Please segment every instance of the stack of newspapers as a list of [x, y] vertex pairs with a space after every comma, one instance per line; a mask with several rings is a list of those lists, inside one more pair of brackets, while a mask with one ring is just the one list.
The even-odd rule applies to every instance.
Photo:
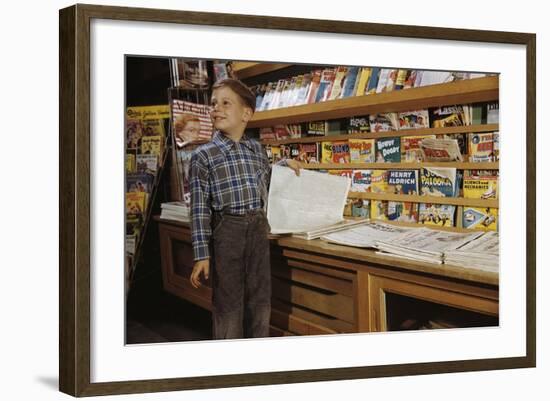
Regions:
[[443, 231], [426, 228], [420, 228], [408, 231], [399, 236], [393, 238], [389, 241], [385, 240], [377, 241], [375, 246], [380, 250], [377, 253], [411, 260], [442, 264], [445, 256], [449, 251], [455, 250], [474, 240], [483, 234], [483, 232], [463, 233]]
[[489, 271], [498, 272], [499, 266], [499, 236], [497, 232], [487, 232], [472, 241], [454, 250], [446, 251], [444, 259], [445, 263], [465, 267], [470, 267]]
[[183, 222], [190, 222], [190, 210], [188, 206], [182, 201], [176, 201], [174, 202], [167, 202], [161, 204], [161, 212], [160, 219], [166, 219], [173, 220]]
[[377, 241], [384, 241], [389, 242], [394, 238], [408, 231], [413, 230], [413, 228], [397, 226], [374, 221], [367, 221], [363, 224], [340, 231], [325, 234], [321, 236], [322, 240], [333, 243], [342, 245], [366, 248], [375, 248]]
[[361, 226], [367, 224], [369, 221], [365, 219], [363, 220], [356, 220], [346, 219], [337, 223], [329, 225], [323, 226], [305, 231], [294, 233], [291, 236], [309, 240], [310, 240], [319, 238], [327, 234], [347, 230], [353, 227]]

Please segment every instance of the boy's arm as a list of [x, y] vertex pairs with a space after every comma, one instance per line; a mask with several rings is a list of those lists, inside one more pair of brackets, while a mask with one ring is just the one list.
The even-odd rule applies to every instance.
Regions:
[[195, 261], [207, 259], [210, 257], [209, 248], [209, 243], [211, 235], [211, 212], [209, 203], [210, 191], [208, 180], [208, 164], [205, 156], [198, 152], [194, 152], [191, 158], [190, 185], [191, 197], [191, 234]]

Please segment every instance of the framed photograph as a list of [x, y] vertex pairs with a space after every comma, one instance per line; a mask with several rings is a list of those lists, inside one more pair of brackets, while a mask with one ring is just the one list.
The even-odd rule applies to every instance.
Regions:
[[[77, 5], [60, 10], [60, 382], [60, 391], [75, 396], [87, 396], [290, 383], [534, 367], [536, 359], [535, 270], [536, 164], [535, 34], [260, 16], [84, 5]], [[361, 160], [376, 168], [388, 161], [383, 147], [401, 139], [401, 154], [414, 128], [427, 135], [445, 134], [445, 139], [454, 139], [455, 170], [498, 170], [498, 198], [459, 203], [453, 217], [463, 231], [478, 220], [499, 235], [500, 261], [491, 271], [407, 261], [361, 250], [345, 251], [333, 244], [311, 245], [305, 240], [280, 239], [278, 244], [300, 273], [300, 277], [279, 275], [273, 286], [290, 293], [290, 302], [271, 316], [276, 336], [253, 339], [186, 341], [144, 343], [127, 341], [126, 312], [127, 273], [130, 268], [128, 250], [139, 246], [139, 237], [128, 235], [129, 214], [140, 224], [147, 200], [135, 194], [155, 187], [155, 174], [162, 174], [162, 150], [186, 146], [193, 138], [208, 141], [209, 129], [197, 124], [196, 138], [174, 127], [175, 138], [167, 121], [164, 128], [139, 118], [139, 112], [128, 115], [130, 91], [151, 78], [144, 73], [129, 84], [129, 62], [133, 60], [165, 60], [172, 73], [164, 88], [197, 85], [197, 94], [207, 86], [204, 66], [223, 65], [255, 91], [257, 112], [248, 126], [269, 144], [268, 155], [296, 153], [334, 169], [335, 159], [322, 161], [322, 153], [315, 154], [316, 134], [356, 137], [358, 141], [381, 136], [379, 160]], [[327, 69], [340, 78], [338, 90], [302, 104], [298, 88], [275, 108], [262, 104], [266, 85]], [[405, 314], [389, 316], [386, 311], [408, 304], [413, 309], [445, 298], [445, 313], [481, 317], [477, 324], [450, 326], [443, 320], [411, 321]], [[387, 216], [403, 215], [445, 226], [451, 218], [447, 207], [424, 206], [424, 214], [407, 205], [377, 212]], [[196, 95], [197, 108], [171, 90], [178, 111], [208, 114], [209, 96]], [[376, 67], [380, 83], [369, 96], [367, 83], [358, 94], [359, 80], [347, 81], [350, 71], [371, 73]], [[364, 205], [386, 199], [371, 193], [357, 196], [348, 209], [362, 217], [375, 210]], [[162, 260], [164, 286], [177, 295], [187, 284], [177, 277], [170, 288], [174, 267]], [[301, 129], [311, 131], [307, 147], [292, 149]], [[178, 242], [188, 241], [175, 224], [164, 227]], [[133, 191], [128, 191], [128, 169], [136, 169], [139, 161], [144, 169], [131, 179]], [[210, 293], [202, 293], [193, 303], [208, 310]], [[395, 190], [390, 201], [397, 203], [413, 195]], [[394, 120], [405, 131], [383, 132]], [[364, 144], [356, 142], [351, 158], [360, 157]], [[461, 117], [447, 106], [467, 104]], [[406, 170], [419, 154], [413, 152], [410, 159], [399, 159]], [[424, 73], [424, 84], [414, 82], [412, 71]], [[296, 294], [284, 284], [295, 279], [299, 283]], [[176, 252], [162, 238], [160, 247], [170, 254]], [[302, 302], [317, 287], [314, 304]], [[286, 123], [286, 131], [260, 131]], [[180, 202], [185, 200], [184, 185], [177, 189]], [[128, 213], [128, 192], [132, 192], [132, 213]], [[128, 147], [136, 149], [134, 157], [128, 157]], [[164, 116], [164, 109], [146, 109]], [[461, 118], [468, 118], [469, 124], [454, 123]], [[499, 209], [490, 220], [489, 208]], [[425, 121], [438, 120], [437, 129]], [[144, 141], [140, 130], [151, 132]], [[361, 181], [353, 193], [361, 193]], [[175, 60], [188, 60], [180, 66]], [[491, 139], [481, 137], [490, 131]]]

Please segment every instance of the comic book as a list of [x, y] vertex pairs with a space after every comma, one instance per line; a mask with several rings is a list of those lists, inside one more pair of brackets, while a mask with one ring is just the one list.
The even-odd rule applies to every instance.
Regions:
[[332, 142], [322, 142], [321, 145], [321, 163], [333, 163]]
[[386, 221], [388, 220], [388, 201], [382, 200], [371, 200], [371, 209], [370, 213], [371, 219]]
[[354, 91], [358, 83], [359, 67], [353, 66], [349, 66], [344, 81], [342, 85], [342, 90], [341, 94], [339, 98], [346, 98], [354, 95]]
[[444, 227], [455, 227], [455, 219], [456, 205], [448, 205], [425, 203], [419, 203], [419, 213], [418, 222], [421, 224], [432, 225]]
[[438, 139], [452, 139], [456, 140], [461, 154], [463, 156], [463, 160], [467, 160], [468, 159], [467, 154], [468, 156], [468, 147], [467, 134], [458, 133], [456, 134], [437, 134], [436, 137]]
[[348, 67], [344, 66], [338, 66], [335, 73], [333, 85], [332, 86], [330, 92], [327, 97], [327, 100], [331, 100], [338, 99], [342, 97], [343, 89], [343, 85], [348, 71]]
[[126, 155], [126, 172], [128, 173], [132, 173], [136, 172], [136, 157], [134, 154], [128, 153]]
[[164, 120], [162, 119], [143, 119], [142, 122], [142, 128], [143, 136], [158, 136], [165, 137]]
[[142, 130], [141, 119], [136, 119], [128, 118], [125, 120], [126, 128], [126, 149], [135, 149], [139, 147], [142, 135]]
[[312, 73], [311, 81], [306, 98], [306, 103], [310, 104], [311, 103], [315, 103], [315, 99], [316, 99], [320, 84], [322, 70], [318, 69], [320, 70], [314, 70]]
[[446, 106], [437, 108], [433, 110], [432, 117], [432, 122], [433, 128], [439, 128], [457, 126], [462, 126], [467, 125], [467, 117], [466, 112], [463, 106], [459, 105], [455, 105], [453, 106]]
[[311, 121], [307, 123], [307, 130], [306, 132], [307, 136], [325, 136], [327, 132], [326, 121]]
[[409, 70], [403, 69], [399, 69], [397, 73], [397, 75], [395, 83], [394, 90], [398, 90], [403, 89], [409, 72]]
[[147, 203], [147, 196], [148, 196], [147, 192], [126, 192], [126, 213], [136, 215], [142, 215], [146, 209]]
[[355, 94], [357, 96], [362, 96], [366, 94], [367, 88], [367, 87], [372, 70], [373, 69], [368, 67], [365, 67], [361, 68], [357, 86]]
[[376, 93], [376, 90], [378, 86], [378, 83], [381, 69], [378, 67], [373, 67], [371, 71], [371, 74], [368, 82], [367, 87], [365, 94], [369, 95], [372, 94]]
[[321, 74], [319, 85], [315, 99], [315, 103], [326, 101], [331, 91], [332, 86], [335, 80], [336, 70], [332, 68], [327, 68], [322, 71]]
[[418, 195], [419, 191], [418, 174], [418, 170], [388, 170], [388, 184], [387, 193], [397, 194]]
[[319, 163], [319, 153], [320, 143], [303, 143], [299, 145], [299, 155], [298, 160], [307, 164], [312, 163]]
[[498, 131], [493, 133], [493, 161], [499, 161], [499, 133]]
[[424, 135], [420, 136], [409, 136], [401, 137], [401, 162], [419, 162], [423, 161], [423, 156], [422, 152], [420, 148], [420, 142], [424, 139], [435, 139], [435, 135]]
[[159, 156], [162, 154], [163, 146], [163, 137], [159, 136], [143, 136], [141, 142], [141, 154], [149, 154]]
[[355, 134], [368, 133], [370, 129], [370, 122], [368, 116], [361, 116], [357, 117], [349, 117], [346, 121], [346, 130], [348, 134]]
[[390, 221], [395, 221], [413, 223], [418, 223], [418, 204], [411, 202], [406, 202], [388, 201], [387, 212], [387, 219]]
[[397, 131], [399, 124], [397, 116], [397, 113], [383, 113], [369, 116], [370, 130], [372, 132], [380, 132]]
[[153, 154], [138, 154], [136, 157], [136, 163], [137, 171], [139, 172], [156, 173], [158, 166], [158, 156]]
[[377, 193], [387, 193], [389, 189], [388, 184], [388, 170], [371, 170], [371, 181], [370, 192]]
[[127, 174], [126, 179], [126, 193], [135, 192], [144, 192], [151, 193], [154, 180], [154, 176], [150, 174], [146, 173], [135, 173], [131, 174]]
[[192, 142], [195, 140], [201, 140], [210, 141], [212, 137], [213, 127], [210, 117], [210, 111], [211, 107], [208, 105], [199, 104], [177, 99], [172, 99], [172, 126], [174, 134], [178, 136], [178, 128], [177, 122], [181, 115], [186, 115], [198, 118], [199, 122], [199, 132], [197, 138], [191, 138], [188, 143]]
[[328, 172], [329, 174], [334, 175], [346, 177], [352, 179], [353, 175], [353, 170], [349, 169], [332, 169], [328, 170]]
[[370, 192], [371, 180], [372, 170], [352, 170], [352, 175], [351, 192]]
[[263, 127], [259, 129], [259, 139], [262, 140], [275, 140], [276, 138], [275, 132], [273, 128], [274, 127]]
[[281, 160], [282, 158], [281, 148], [279, 146], [275, 146], [273, 145], [269, 147], [271, 148], [272, 161], [274, 163], [275, 163]]
[[332, 143], [332, 163], [350, 163], [350, 154], [349, 145], [347, 141], [337, 141]]
[[366, 199], [355, 199], [352, 201], [351, 208], [351, 216], [354, 217], [370, 218], [370, 201]]
[[398, 112], [399, 130], [410, 129], [416, 129], [429, 128], [429, 113], [427, 109], [418, 110], [403, 112]]
[[391, 137], [389, 138], [384, 138], [376, 139], [376, 162], [381, 163], [397, 163], [401, 162], [401, 158], [400, 137]]
[[350, 138], [348, 141], [349, 145], [350, 159], [351, 163], [371, 163], [375, 161], [375, 139], [366, 139]]
[[457, 139], [425, 139], [421, 141], [420, 146], [423, 160], [430, 162], [462, 162], [463, 160], [459, 147]]
[[470, 207], [465, 206], [463, 212], [462, 220], [463, 228], [480, 230], [487, 231], [498, 231], [498, 209], [494, 208]]
[[490, 162], [494, 161], [493, 142], [493, 133], [472, 133], [468, 135], [468, 142], [469, 156], [470, 162]]
[[497, 172], [492, 170], [465, 170], [463, 180], [463, 198], [480, 199], [498, 199], [498, 182], [499, 178]]
[[429, 167], [422, 167], [420, 170], [421, 194], [427, 196], [454, 197], [457, 195], [457, 169], [453, 168], [439, 167], [441, 168]]

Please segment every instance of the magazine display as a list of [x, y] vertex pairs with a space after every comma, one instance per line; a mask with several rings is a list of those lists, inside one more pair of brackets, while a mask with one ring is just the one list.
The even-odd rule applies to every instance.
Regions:
[[463, 158], [457, 140], [455, 139], [441, 139], [425, 138], [420, 143], [420, 147], [424, 161], [435, 162], [462, 162]]

